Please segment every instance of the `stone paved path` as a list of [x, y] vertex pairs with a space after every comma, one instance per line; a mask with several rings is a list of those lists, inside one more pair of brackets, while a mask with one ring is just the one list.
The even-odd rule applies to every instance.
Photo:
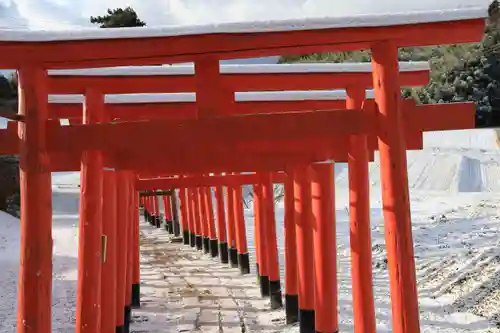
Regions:
[[285, 332], [284, 310], [271, 311], [268, 299], [261, 299], [255, 274], [241, 276], [239, 270], [220, 263], [218, 258], [212, 258], [188, 246], [173, 242], [163, 229], [156, 229], [145, 223], [141, 223], [141, 308], [133, 310], [133, 319], [132, 332], [140, 333], [189, 332], [245, 333], [256, 332]]

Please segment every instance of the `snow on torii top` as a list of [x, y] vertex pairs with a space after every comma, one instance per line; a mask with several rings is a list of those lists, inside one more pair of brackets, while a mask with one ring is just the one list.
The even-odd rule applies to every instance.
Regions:
[[[345, 90], [309, 90], [305, 91], [276, 91], [254, 92], [236, 92], [234, 96], [236, 102], [279, 101], [295, 101], [318, 100], [345, 100], [347, 95]], [[140, 93], [138, 94], [113, 94], [105, 95], [105, 103], [109, 104], [162, 103], [187, 103], [196, 101], [196, 93]], [[85, 96], [76, 94], [68, 94], [66, 95], [48, 95], [48, 102], [52, 104], [84, 104]], [[374, 90], [366, 90], [366, 99], [374, 99]]]
[[[383, 0], [267, 0], [240, 0], [228, 5], [226, 0], [205, 1], [199, 0], [186, 0], [182, 2], [170, 0], [164, 14], [160, 11], [150, 15], [163, 16], [165, 22], [174, 22], [169, 26], [146, 28], [131, 28], [113, 29], [85, 28], [69, 30], [26, 30], [0, 29], [0, 41], [48, 41], [129, 38], [172, 36], [200, 34], [304, 30], [335, 28], [386, 26], [486, 18], [490, 0], [429, 0], [407, 1]], [[141, 10], [148, 1], [139, 1], [136, 6], [140, 16]], [[143, 19], [148, 20], [147, 14]]]
[[[279, 64], [220, 64], [220, 72], [223, 74], [250, 74], [305, 73], [372, 73], [372, 63], [368, 62], [366, 63], [301, 63]], [[156, 66], [131, 66], [113, 67], [67, 70], [48, 70], [49, 76], [161, 76], [194, 75], [195, 71], [194, 64], [180, 64]], [[425, 61], [411, 61], [409, 62], [399, 62], [399, 68], [400, 72], [406, 72], [429, 71], [430, 67], [429, 63]]]

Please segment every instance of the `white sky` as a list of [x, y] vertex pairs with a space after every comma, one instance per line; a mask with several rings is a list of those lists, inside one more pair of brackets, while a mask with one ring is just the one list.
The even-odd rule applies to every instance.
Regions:
[[404, 13], [419, 11], [453, 9], [472, 7], [487, 7], [491, 0], [420, 0], [414, 1], [396, 0], [219, 0], [101, 0], [0, 0], [0, 28], [25, 28], [50, 30], [55, 29], [64, 29], [89, 25], [88, 20], [89, 16], [103, 14], [107, 8], [123, 7], [129, 5], [137, 11], [141, 19], [147, 22], [149, 26], [174, 25], [188, 25], [227, 22], [281, 19], [334, 16], [347, 16], [365, 14]]

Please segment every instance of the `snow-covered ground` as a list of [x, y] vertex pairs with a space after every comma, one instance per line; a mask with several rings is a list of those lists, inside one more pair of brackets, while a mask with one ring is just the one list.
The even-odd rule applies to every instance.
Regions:
[[[416, 262], [417, 268], [422, 332], [498, 332], [496, 325], [500, 325], [500, 316], [498, 310], [500, 295], [497, 290], [500, 283], [500, 254], [497, 237], [500, 227], [500, 211], [498, 203], [500, 198], [500, 155], [494, 130], [493, 129], [429, 133], [425, 134], [423, 151], [408, 152], [408, 168]], [[389, 291], [384, 239], [379, 166], [377, 160], [369, 166], [371, 183], [374, 286], [376, 304], [377, 332], [391, 332]], [[352, 332], [352, 302], [350, 293], [348, 203], [348, 171], [345, 165], [336, 165], [336, 200], [339, 267], [339, 306], [341, 331]], [[283, 233], [282, 222], [283, 211], [281, 206], [277, 211], [277, 224], [279, 232]], [[283, 238], [279, 243], [283, 260]]]
[[[408, 163], [414, 238], [419, 290], [422, 332], [500, 332], [495, 326], [500, 323], [499, 307], [500, 297], [496, 287], [500, 284], [500, 254], [497, 237], [500, 230], [500, 211], [498, 207], [500, 196], [500, 150], [497, 146], [494, 129], [430, 133], [425, 135], [424, 151], [408, 152]], [[79, 194], [79, 173], [65, 173], [53, 175], [54, 274], [53, 305], [54, 332], [71, 332], [73, 327], [76, 283], [77, 226]], [[0, 332], [13, 332], [15, 324], [16, 279], [19, 260], [19, 228], [17, 219], [0, 213], [0, 285], [3, 291], [0, 297]], [[378, 332], [390, 332], [390, 308], [380, 194], [379, 165], [376, 161], [370, 165], [374, 278]], [[339, 268], [339, 313], [342, 331], [352, 331], [352, 314], [349, 275], [349, 248], [347, 168], [340, 164], [336, 166], [336, 198]], [[152, 266], [153, 258], [150, 250], [142, 254], [144, 284], [156, 274], [165, 273], [166, 269]], [[143, 290], [146, 299], [164, 309], [168, 297], [154, 297], [161, 294], [160, 289], [148, 287]], [[281, 257], [283, 262], [283, 208], [279, 203], [276, 211]], [[160, 314], [143, 309], [140, 316], [149, 320], [136, 326], [142, 329], [153, 323]], [[158, 230], [147, 231], [146, 227], [143, 240], [157, 243], [161, 238]], [[252, 210], [246, 210], [249, 246], [252, 242]], [[172, 324], [157, 332], [176, 332], [180, 327]], [[274, 322], [274, 326], [259, 329], [263, 332], [277, 330], [280, 322]], [[211, 259], [199, 258], [200, 267], [205, 267]], [[258, 290], [247, 283], [251, 294]], [[235, 280], [227, 283], [241, 283]]]
[[2, 292], [0, 295], [0, 332], [15, 332], [16, 315], [15, 317], [16, 305], [17, 280], [19, 265], [19, 246], [20, 242], [19, 227], [19, 220], [5, 213], [0, 211], [0, 288]]
[[[74, 332], [77, 270], [77, 253], [78, 249], [77, 236], [78, 211], [79, 199], [79, 189], [74, 187], [68, 188], [54, 186], [53, 199], [53, 238], [54, 242], [53, 255], [53, 299], [52, 304], [53, 332], [62, 333]], [[20, 254], [19, 249], [20, 240], [19, 229], [19, 220], [0, 211], [0, 286], [2, 292], [0, 296], [0, 332], [5, 333], [15, 332], [16, 322], [16, 306], [17, 280]]]

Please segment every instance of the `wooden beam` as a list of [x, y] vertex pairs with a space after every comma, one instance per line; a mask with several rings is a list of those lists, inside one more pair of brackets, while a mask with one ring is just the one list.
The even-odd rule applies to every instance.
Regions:
[[165, 148], [165, 135], [176, 137], [177, 144], [176, 149], [184, 150], [191, 149], [195, 146], [200, 148], [233, 146], [240, 142], [256, 140], [262, 141], [324, 139], [358, 133], [373, 133], [375, 123], [368, 112], [349, 110], [332, 110], [328, 111], [305, 112], [214, 118], [195, 120], [169, 121], [152, 121], [121, 123], [109, 123], [73, 126], [54, 126], [49, 130], [48, 145], [51, 151], [81, 152], [85, 150], [125, 151], [158, 151]]
[[[166, 189], [171, 189], [191, 187], [205, 187], [226, 186], [230, 185], [235, 186], [249, 185], [257, 183], [262, 180], [262, 175], [254, 173], [252, 174], [244, 174], [217, 176], [200, 176], [194, 177], [172, 178], [140, 179], [136, 180], [136, 188], [139, 190]], [[272, 179], [274, 183], [283, 183], [286, 179], [286, 174], [282, 173], [274, 173]]]
[[173, 190], [141, 190], [140, 189], [139, 194], [141, 197], [156, 196], [172, 195]]
[[[326, 158], [331, 158], [339, 162], [346, 162], [347, 156], [343, 142], [348, 137], [333, 136], [329, 137], [299, 140], [288, 137], [265, 141], [232, 141], [219, 142], [214, 146], [205, 145], [205, 141], [192, 141], [187, 147], [182, 145], [162, 147], [163, 157], [152, 156], [139, 145], [135, 146], [135, 151], [127, 150], [129, 141], [124, 141], [122, 146], [117, 143], [115, 147], [123, 147], [123, 152], [117, 150], [110, 154], [106, 154], [105, 161], [105, 166], [147, 171], [149, 166], [157, 172], [186, 172], [188, 168], [193, 171], [253, 171], [252, 166], [264, 171], [281, 170], [285, 159], [290, 157], [292, 162], [304, 160], [310, 162], [316, 161]], [[475, 109], [473, 104], [467, 103], [428, 105], [416, 106], [414, 101], [406, 100], [401, 102], [404, 107], [403, 117], [406, 128], [406, 149], [421, 149], [423, 145], [422, 130], [466, 129], [474, 127], [474, 119]], [[51, 151], [50, 156], [51, 171], [72, 171], [79, 170], [80, 151], [86, 146], [82, 144], [80, 149], [73, 150], [71, 145], [65, 149]], [[17, 127], [15, 123], [9, 123], [7, 129], [0, 130], [0, 154], [18, 154], [18, 146]], [[369, 136], [369, 151], [373, 159], [373, 151], [377, 149], [377, 136], [373, 134]], [[64, 141], [71, 137], [75, 132], [63, 132], [54, 136], [53, 132], [48, 136], [55, 140], [60, 135], [59, 140]], [[234, 155], [239, 156], [247, 155], [247, 160], [234, 161]], [[364, 108], [375, 108], [374, 103], [366, 100]], [[52, 122], [48, 125], [64, 130], [71, 127], [60, 127]], [[206, 162], [217, 156], [217, 160], [212, 165]], [[192, 164], [184, 171], [182, 163]], [[278, 156], [283, 154], [273, 162], [270, 156]], [[196, 151], [196, 156], [189, 156], [192, 150]], [[326, 127], [325, 132], [329, 134], [330, 129]], [[74, 126], [79, 129], [85, 126]], [[150, 140], [145, 144], [150, 145]], [[114, 126], [108, 123], [108, 127]]]
[[485, 24], [485, 19], [476, 19], [391, 26], [354, 28], [308, 29], [292, 31], [237, 33], [208, 33], [200, 35], [186, 35], [162, 37], [120, 38], [64, 41], [60, 40], [34, 41], [3, 41], [0, 50], [5, 55], [0, 62], [0, 68], [17, 68], [26, 63], [41, 63], [46, 68], [72, 68], [131, 65], [143, 65], [170, 62], [190, 62], [201, 55], [224, 59], [257, 57], [280, 54], [303, 53], [309, 48], [315, 48], [315, 51], [345, 51], [366, 48], [372, 42], [383, 40], [391, 40], [399, 47], [479, 42], [482, 38]]
[[[195, 91], [195, 75], [89, 75], [87, 76], [55, 75], [49, 77], [49, 93], [54, 94], [82, 94], [88, 86], [92, 86], [106, 94], [159, 93], [181, 93]], [[367, 89], [373, 87], [372, 72], [333, 72], [317, 73], [313, 72], [293, 73], [282, 72], [284, 73], [249, 73], [229, 74], [221, 73], [220, 78], [222, 85], [234, 91], [282, 91], [305, 90], [323, 90], [342, 89], [350, 85], [356, 85]], [[427, 84], [430, 78], [429, 70], [417, 70], [400, 72], [402, 86], [421, 86]]]

